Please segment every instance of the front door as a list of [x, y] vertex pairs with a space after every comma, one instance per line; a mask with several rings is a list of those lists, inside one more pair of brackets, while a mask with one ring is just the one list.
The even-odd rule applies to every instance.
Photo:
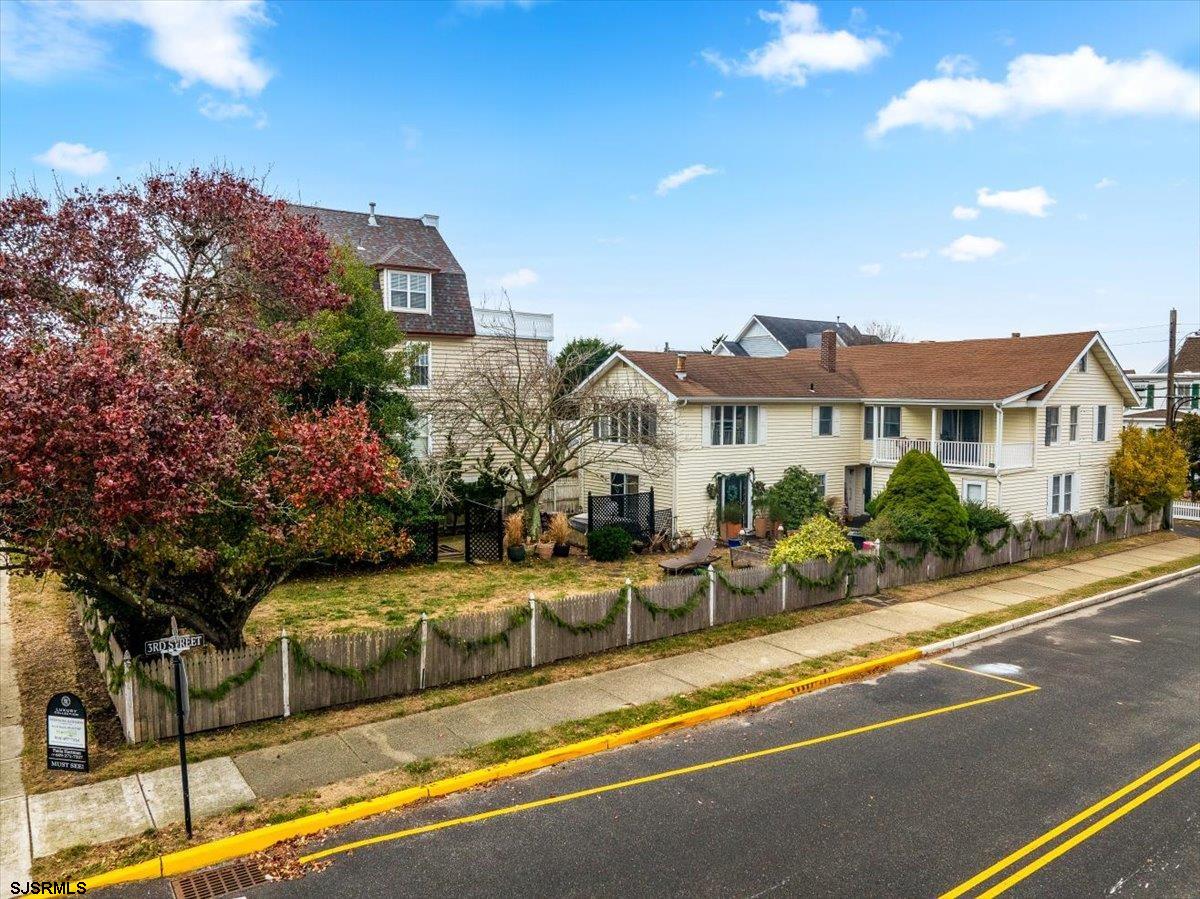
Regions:
[[847, 514], [852, 517], [859, 516], [865, 514], [866, 503], [871, 499], [871, 482], [872, 470], [870, 466], [847, 466], [845, 470], [845, 501]]
[[720, 492], [721, 503], [718, 511], [721, 523], [725, 521], [724, 514], [726, 508], [734, 503], [742, 508], [742, 526], [747, 528], [751, 525], [749, 502], [749, 474], [731, 474], [722, 476], [722, 484]]

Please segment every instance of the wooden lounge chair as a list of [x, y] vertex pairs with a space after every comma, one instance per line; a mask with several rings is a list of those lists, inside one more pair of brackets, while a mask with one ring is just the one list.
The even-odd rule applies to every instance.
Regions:
[[659, 562], [661, 568], [669, 574], [680, 574], [692, 571], [708, 564], [716, 546], [716, 541], [708, 537], [698, 541], [689, 553], [685, 555], [670, 557]]

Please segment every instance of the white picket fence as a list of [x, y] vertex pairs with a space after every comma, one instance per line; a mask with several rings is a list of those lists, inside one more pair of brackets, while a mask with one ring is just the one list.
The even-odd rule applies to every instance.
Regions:
[[1177, 501], [1172, 504], [1172, 513], [1174, 518], [1186, 520], [1200, 521], [1200, 502], [1193, 502]]

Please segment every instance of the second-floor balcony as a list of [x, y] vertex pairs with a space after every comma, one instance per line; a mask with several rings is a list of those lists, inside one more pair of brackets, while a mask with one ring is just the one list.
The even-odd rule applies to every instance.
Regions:
[[998, 445], [993, 442], [940, 440], [899, 437], [895, 438], [878, 438], [873, 441], [872, 463], [896, 463], [907, 452], [914, 449], [925, 452], [931, 452], [946, 468], [988, 471], [998, 471], [1032, 467], [1034, 448], [1032, 442], [1005, 442]]
[[554, 314], [524, 312], [507, 309], [490, 309], [479, 307], [472, 308], [477, 333], [483, 335], [516, 337], [520, 339], [540, 340], [550, 342], [554, 337]]

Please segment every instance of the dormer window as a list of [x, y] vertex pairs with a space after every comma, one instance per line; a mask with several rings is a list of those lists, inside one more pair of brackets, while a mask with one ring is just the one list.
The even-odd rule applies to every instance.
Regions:
[[389, 310], [411, 312], [428, 312], [430, 307], [430, 298], [431, 286], [429, 273], [388, 270], [385, 274], [385, 289], [386, 305]]

